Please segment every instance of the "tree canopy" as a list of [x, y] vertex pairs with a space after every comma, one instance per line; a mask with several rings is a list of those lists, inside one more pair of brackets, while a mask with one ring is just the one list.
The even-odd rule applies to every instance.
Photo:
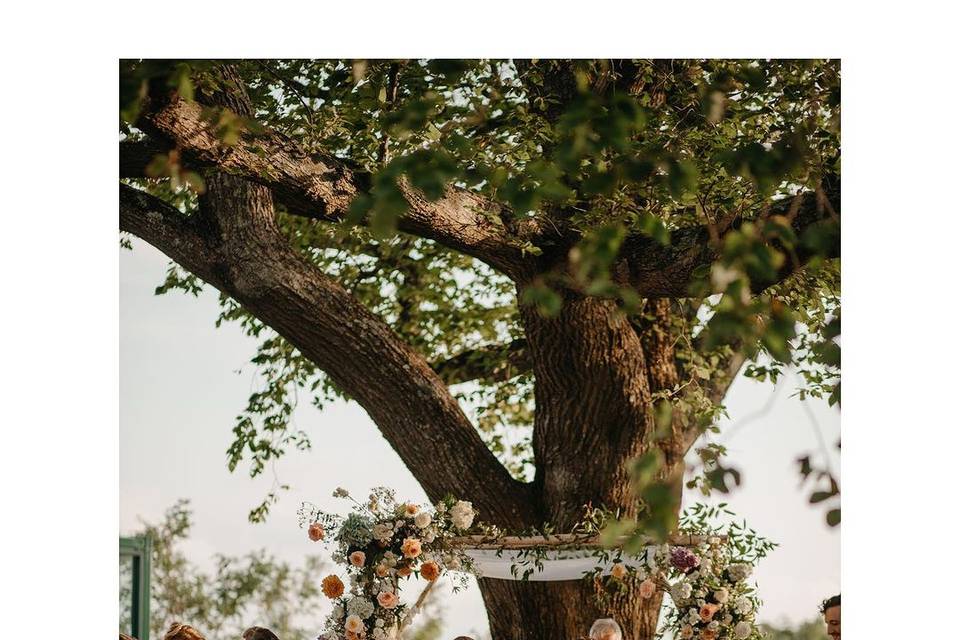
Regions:
[[[217, 250], [192, 233], [205, 199], [214, 200], [215, 170], [268, 188], [281, 232], [299, 256], [331, 279], [423, 359], [465, 409], [483, 440], [516, 480], [535, 478], [535, 373], [524, 325], [525, 309], [554, 319], [573, 298], [610, 299], [638, 329], [655, 324], [670, 337], [679, 376], [652, 392], [659, 431], [683, 421], [682, 449], [715, 424], [729, 382], [741, 369], [754, 378], [776, 380], [787, 365], [803, 374], [799, 394], [839, 402], [840, 63], [829, 60], [288, 60], [186, 61], [121, 61], [121, 228], [157, 244], [175, 260], [157, 291], [197, 293], [205, 280], [222, 290], [220, 322], [235, 322], [261, 341], [253, 358], [262, 382], [235, 421], [228, 466], [248, 465], [252, 476], [289, 449], [310, 448], [309, 434], [293, 428], [290, 417], [303, 390], [316, 405], [357, 393], [237, 299], [203, 249]], [[689, 485], [724, 490], [740, 476], [722, 463], [722, 446], [702, 447], [703, 474]], [[837, 482], [807, 459], [800, 472], [818, 479], [815, 501], [836, 498]], [[662, 464], [663, 453], [655, 449], [636, 463], [637, 475]], [[271, 496], [250, 515], [260, 520], [277, 496]]]

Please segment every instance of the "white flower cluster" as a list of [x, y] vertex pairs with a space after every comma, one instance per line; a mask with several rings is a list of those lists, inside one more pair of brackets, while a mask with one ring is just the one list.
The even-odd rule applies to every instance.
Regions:
[[458, 501], [450, 510], [450, 514], [451, 521], [454, 527], [462, 531], [468, 530], [472, 525], [475, 516], [475, 512], [470, 502], [464, 501]]
[[374, 613], [374, 606], [371, 601], [363, 597], [356, 597], [347, 602], [346, 610], [348, 615], [355, 615], [361, 619], [369, 618]]

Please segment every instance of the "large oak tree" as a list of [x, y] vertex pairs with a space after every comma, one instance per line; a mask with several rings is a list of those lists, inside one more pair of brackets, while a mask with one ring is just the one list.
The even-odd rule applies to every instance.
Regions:
[[[587, 503], [616, 510], [647, 534], [662, 534], [675, 523], [687, 454], [722, 413], [723, 396], [738, 372], [774, 379], [788, 362], [804, 374], [802, 393], [839, 400], [839, 64], [831, 61], [614, 60], [398, 61], [121, 61], [120, 228], [156, 246], [175, 262], [161, 288], [196, 292], [204, 282], [222, 292], [223, 321], [236, 321], [262, 340], [255, 356], [264, 380], [235, 425], [229, 465], [248, 463], [253, 474], [288, 448], [309, 446], [309, 436], [289, 426], [295, 389], [310, 389], [319, 405], [328, 397], [346, 397], [361, 404], [432, 500], [450, 493], [473, 502], [484, 520], [515, 531], [548, 524], [562, 530], [578, 522]], [[577, 637], [602, 613], [620, 619], [632, 639], [653, 637], [661, 598], [643, 600], [630, 588], [601, 611], [587, 582], [525, 583], [481, 579], [480, 584], [495, 640]], [[724, 490], [740, 476], [723, 463], [722, 446], [699, 446], [700, 471], [687, 477], [687, 488]], [[828, 476], [816, 500], [833, 498], [839, 489]], [[270, 499], [251, 515], [263, 518]]]

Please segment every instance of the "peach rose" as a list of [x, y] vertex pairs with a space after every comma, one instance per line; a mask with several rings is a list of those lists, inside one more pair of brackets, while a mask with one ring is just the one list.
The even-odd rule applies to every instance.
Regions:
[[703, 622], [710, 622], [715, 614], [719, 609], [719, 605], [713, 604], [708, 603], [703, 605], [700, 609], [699, 613], [700, 617]]
[[708, 628], [704, 628], [701, 632], [700, 636], [702, 640], [716, 640], [718, 633], [716, 630]]
[[416, 516], [419, 511], [419, 507], [414, 504], [408, 503], [404, 505], [404, 514], [408, 517], [412, 517]]
[[356, 615], [351, 615], [346, 618], [345, 625], [345, 629], [348, 633], [359, 634], [363, 631], [364, 628], [362, 620]]
[[652, 580], [648, 578], [642, 582], [639, 586], [639, 594], [641, 598], [646, 599], [651, 597], [655, 594], [656, 590], [656, 583]]
[[680, 637], [685, 640], [688, 640], [693, 637], [693, 630], [692, 626], [688, 624], [689, 625], [684, 625], [681, 629], [680, 633]]
[[407, 538], [402, 542], [401, 550], [406, 558], [412, 559], [418, 557], [422, 551], [420, 539], [412, 538]]
[[386, 577], [389, 573], [389, 568], [385, 563], [381, 563], [375, 566], [375, 571], [376, 575], [381, 578]]
[[352, 565], [356, 567], [363, 567], [365, 563], [365, 553], [361, 551], [355, 551], [349, 555], [349, 560]]
[[620, 580], [626, 577], [628, 573], [626, 566], [622, 563], [617, 563], [612, 566], [610, 573], [611, 577], [617, 580]]
[[389, 592], [381, 592], [377, 597], [378, 603], [383, 607], [387, 609], [393, 609], [399, 602], [399, 598], [395, 593]]
[[408, 565], [402, 565], [397, 568], [397, 574], [401, 577], [408, 577], [412, 572], [412, 568]]
[[324, 529], [320, 523], [315, 522], [310, 525], [308, 529], [308, 536], [310, 540], [315, 541], [321, 541], [324, 537]]
[[338, 576], [330, 574], [322, 580], [322, 591], [328, 598], [333, 599], [339, 598], [344, 593], [344, 585]]
[[351, 632], [347, 631], [345, 634], [345, 639], [348, 640], [361, 640], [362, 636], [356, 633]]
[[440, 574], [439, 566], [434, 561], [429, 561], [420, 566], [420, 575], [425, 579], [432, 582], [438, 578]]

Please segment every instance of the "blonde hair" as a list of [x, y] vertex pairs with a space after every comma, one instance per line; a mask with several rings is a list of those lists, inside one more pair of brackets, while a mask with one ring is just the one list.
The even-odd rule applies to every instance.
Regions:
[[590, 640], [622, 640], [622, 632], [620, 627], [614, 619], [610, 618], [603, 618], [595, 621], [591, 627], [589, 634]]
[[202, 634], [192, 627], [178, 622], [173, 622], [164, 636], [163, 640], [206, 640]]

